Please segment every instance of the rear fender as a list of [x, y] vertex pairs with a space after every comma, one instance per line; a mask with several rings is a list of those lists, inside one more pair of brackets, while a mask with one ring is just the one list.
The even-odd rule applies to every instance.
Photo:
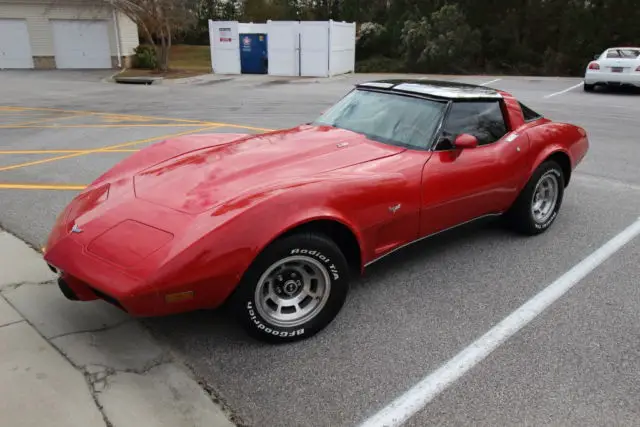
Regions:
[[563, 156], [567, 161], [562, 166], [566, 176], [567, 184], [573, 170], [584, 157], [588, 149], [588, 140], [584, 129], [567, 123], [548, 122], [531, 129], [530, 131], [530, 139], [532, 143], [532, 155], [534, 156], [529, 173], [529, 177], [538, 169], [540, 165], [550, 157], [556, 155]]
[[531, 168], [529, 171], [529, 176], [533, 175], [533, 174], [539, 167], [544, 161], [553, 155], [558, 154], [564, 155], [571, 161], [570, 155], [568, 151], [559, 145], [553, 145], [549, 146], [539, 152], [533, 163]]

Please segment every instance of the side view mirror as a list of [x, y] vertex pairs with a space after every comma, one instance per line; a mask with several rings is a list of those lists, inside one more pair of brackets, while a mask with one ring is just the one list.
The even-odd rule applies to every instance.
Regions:
[[601, 55], [599, 54], [595, 54], [593, 58], [594, 60], [598, 60], [599, 59]]
[[454, 147], [462, 149], [468, 149], [477, 147], [479, 143], [478, 139], [474, 136], [469, 134], [461, 134], [456, 137], [454, 143]]

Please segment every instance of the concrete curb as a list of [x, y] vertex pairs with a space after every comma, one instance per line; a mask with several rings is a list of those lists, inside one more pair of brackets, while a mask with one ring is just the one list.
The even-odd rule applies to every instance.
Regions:
[[224, 411], [194, 377], [192, 373], [155, 340], [139, 322], [102, 301], [86, 303], [75, 303], [64, 298], [58, 288], [53, 274], [49, 271], [40, 254], [18, 238], [0, 229], [0, 395], [0, 414], [10, 425], [33, 426], [39, 425], [73, 427], [159, 427], [163, 426], [182, 427], [192, 426], [233, 427], [232, 416]]

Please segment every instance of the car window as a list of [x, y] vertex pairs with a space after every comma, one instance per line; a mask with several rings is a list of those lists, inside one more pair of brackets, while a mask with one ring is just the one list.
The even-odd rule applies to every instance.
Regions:
[[[486, 145], [497, 141], [508, 132], [499, 101], [458, 101], [453, 103], [449, 114], [443, 128], [443, 135], [452, 142], [459, 135], [465, 133], [475, 136], [478, 140], [480, 145]], [[438, 148], [448, 149], [446, 146]]]
[[612, 49], [607, 51], [606, 58], [614, 58], [635, 59], [640, 57], [640, 49], [626, 49], [623, 48], [619, 49]]
[[447, 106], [446, 102], [396, 94], [356, 89], [340, 100], [312, 124], [319, 125], [327, 125], [352, 131], [363, 135], [370, 139], [380, 142], [403, 147], [422, 149], [427, 148], [431, 143]]
[[520, 106], [522, 111], [525, 122], [528, 122], [537, 120], [543, 117], [542, 116], [542, 115], [532, 110], [532, 109], [521, 103], [519, 103]]

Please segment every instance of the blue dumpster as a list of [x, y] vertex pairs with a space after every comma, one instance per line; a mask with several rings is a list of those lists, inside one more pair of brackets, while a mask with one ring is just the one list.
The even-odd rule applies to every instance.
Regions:
[[239, 34], [240, 44], [241, 73], [246, 74], [268, 74], [267, 49], [267, 34]]

